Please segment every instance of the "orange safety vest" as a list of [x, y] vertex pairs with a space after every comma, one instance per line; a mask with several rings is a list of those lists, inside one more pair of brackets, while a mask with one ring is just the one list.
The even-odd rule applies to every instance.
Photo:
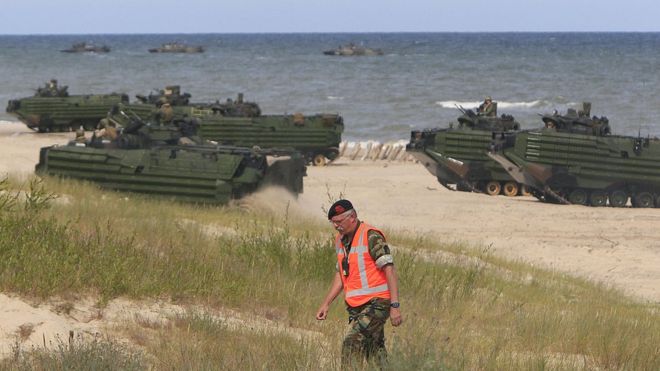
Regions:
[[361, 222], [355, 233], [348, 256], [349, 272], [348, 277], [341, 272], [342, 262], [346, 253], [343, 245], [341, 241], [341, 235], [337, 234], [335, 244], [338, 264], [345, 294], [345, 299], [348, 305], [352, 307], [357, 307], [367, 302], [373, 298], [381, 298], [390, 299], [390, 292], [387, 283], [385, 273], [377, 267], [369, 252], [368, 243], [368, 231], [374, 230], [382, 234], [380, 230], [363, 222]]

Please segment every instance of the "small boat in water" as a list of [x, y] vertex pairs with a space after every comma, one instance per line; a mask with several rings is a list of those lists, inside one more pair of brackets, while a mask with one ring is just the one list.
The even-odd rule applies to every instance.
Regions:
[[205, 51], [203, 46], [190, 46], [176, 42], [172, 43], [166, 43], [161, 45], [161, 47], [157, 48], [147, 49], [151, 53], [201, 53]]
[[83, 42], [73, 44], [71, 48], [67, 49], [60, 50], [61, 52], [70, 53], [106, 53], [111, 50], [107, 45], [97, 46]]
[[342, 46], [335, 49], [325, 51], [322, 53], [326, 55], [337, 56], [379, 56], [384, 54], [381, 49], [374, 49], [356, 45], [352, 43]]

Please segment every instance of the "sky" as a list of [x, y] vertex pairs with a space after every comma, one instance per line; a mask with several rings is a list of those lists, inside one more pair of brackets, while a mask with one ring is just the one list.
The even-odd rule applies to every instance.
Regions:
[[660, 32], [660, 0], [502, 0], [497, 1], [475, 0], [226, 0], [0, 0], [0, 34], [122, 34], [145, 33], [294, 33], [317, 32], [325, 33], [348, 32], [585, 32], [594, 31], [627, 32]]

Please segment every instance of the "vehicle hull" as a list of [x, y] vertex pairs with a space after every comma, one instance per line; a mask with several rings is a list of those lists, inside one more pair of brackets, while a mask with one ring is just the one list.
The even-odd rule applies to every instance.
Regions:
[[407, 151], [414, 157], [446, 187], [457, 190], [484, 192], [491, 194], [499, 194], [505, 184], [513, 182], [517, 188], [516, 195], [523, 189], [515, 181], [499, 164], [488, 156], [493, 134], [489, 131], [464, 128], [450, 128], [421, 131], [413, 131], [410, 142], [407, 146]]
[[[331, 161], [338, 157], [341, 138], [344, 128], [343, 120], [341, 116], [334, 114], [320, 114], [309, 116], [304, 116], [300, 114], [288, 115], [262, 115], [255, 117], [227, 117], [216, 113], [210, 108], [199, 108], [191, 105], [173, 107], [176, 117], [188, 116], [197, 118], [200, 124], [199, 134], [202, 138], [214, 141], [222, 145], [228, 145], [244, 147], [279, 148], [291, 148], [301, 152], [308, 160], [318, 165], [320, 155]], [[157, 107], [147, 104], [135, 104], [125, 106], [144, 120], [149, 120], [155, 113]]]
[[128, 102], [128, 97], [124, 94], [106, 94], [104, 95], [74, 95], [63, 97], [30, 97], [9, 101], [6, 111], [15, 116], [31, 129], [41, 132], [71, 131], [83, 126], [87, 131], [95, 128], [99, 120], [107, 116], [110, 109], [116, 104]]
[[270, 165], [266, 156], [251, 152], [246, 149], [233, 149], [229, 150], [211, 146], [168, 146], [145, 149], [126, 149], [96, 148], [72, 144], [65, 146], [42, 147], [36, 170], [40, 175], [60, 176], [94, 182], [105, 188], [120, 191], [141, 193], [176, 199], [182, 201], [217, 204], [223, 204], [234, 198], [238, 198], [255, 191], [262, 185], [269, 184], [283, 186], [296, 195], [303, 190], [302, 178], [305, 174], [305, 165], [301, 158], [283, 156]]
[[[602, 206], [604, 192], [612, 205], [612, 194], [617, 198], [612, 206], [621, 206], [622, 193], [636, 206], [639, 198], [652, 198], [652, 206], [659, 206], [660, 184], [660, 140], [653, 138], [618, 136], [598, 136], [559, 132], [550, 128], [518, 133], [513, 144], [502, 149], [499, 155], [509, 162], [509, 166], [504, 166], [505, 170], [525, 183], [538, 189], [545, 195], [544, 199], [569, 203], [592, 204]], [[591, 195], [595, 194], [595, 202], [591, 202]]]

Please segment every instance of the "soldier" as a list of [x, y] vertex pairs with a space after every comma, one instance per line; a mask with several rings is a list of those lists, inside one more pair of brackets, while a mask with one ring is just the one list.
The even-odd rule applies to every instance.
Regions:
[[44, 97], [56, 97], [58, 94], [57, 84], [57, 80], [55, 79], [51, 79], [50, 81], [46, 82], [44, 87], [41, 87], [37, 88], [37, 93], [36, 91], [35, 96]]
[[494, 103], [493, 105], [492, 99], [490, 96], [486, 96], [484, 102], [478, 107], [477, 112], [479, 115], [486, 116], [495, 116], [497, 115], [496, 111], [496, 107]]
[[179, 138], [177, 144], [182, 145], [192, 145], [199, 144], [202, 142], [201, 138], [197, 134], [199, 125], [199, 121], [195, 118], [186, 117], [179, 123], [179, 127], [181, 134], [181, 138]]
[[174, 117], [174, 112], [172, 108], [170, 103], [164, 98], [160, 98], [160, 106], [157, 115], [158, 121], [162, 124], [167, 124], [171, 123]]
[[303, 126], [305, 121], [305, 118], [303, 114], [298, 112], [293, 114], [293, 123], [297, 126]]
[[47, 84], [47, 89], [51, 96], [57, 96], [58, 94], [57, 80], [55, 79], [51, 79]]
[[399, 307], [397, 276], [393, 263], [393, 259], [383, 233], [379, 230], [359, 220], [351, 202], [344, 199], [336, 202], [330, 207], [328, 218], [338, 233], [335, 239], [335, 245], [337, 256], [337, 270], [330, 288], [316, 314], [316, 320], [325, 320], [330, 305], [343, 289], [349, 317], [349, 326], [342, 345], [341, 359], [342, 367], [352, 369], [360, 366], [363, 359], [376, 362], [379, 367], [384, 367], [387, 359], [384, 334], [384, 326], [389, 316], [393, 326], [398, 326], [403, 322]]
[[81, 126], [76, 130], [75, 134], [76, 134], [74, 141], [77, 144], [84, 144], [86, 143], [86, 139], [84, 130], [83, 126]]
[[94, 136], [97, 138], [101, 138], [102, 140], [106, 140], [113, 141], [117, 139], [118, 135], [117, 124], [116, 126], [115, 122], [107, 118], [103, 118], [105, 119], [100, 120], [97, 126], [97, 130], [95, 132]]

